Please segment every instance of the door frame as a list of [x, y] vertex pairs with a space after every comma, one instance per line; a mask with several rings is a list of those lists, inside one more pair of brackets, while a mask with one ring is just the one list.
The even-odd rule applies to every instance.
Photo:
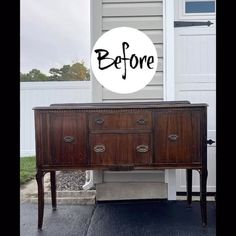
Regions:
[[[176, 0], [163, 0], [163, 36], [164, 48], [163, 55], [164, 59], [163, 68], [163, 95], [164, 100], [175, 100], [175, 90], [174, 67], [174, 11], [174, 1]], [[168, 183], [168, 200], [176, 200], [176, 170], [165, 170], [165, 182]]]

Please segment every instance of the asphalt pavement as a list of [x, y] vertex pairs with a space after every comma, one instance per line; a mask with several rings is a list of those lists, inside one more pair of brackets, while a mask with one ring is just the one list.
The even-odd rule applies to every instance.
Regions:
[[191, 208], [187, 207], [186, 201], [149, 200], [146, 201], [143, 200], [139, 201], [102, 202], [93, 205], [58, 205], [57, 211], [52, 211], [51, 205], [47, 204], [45, 206], [43, 230], [38, 231], [37, 226], [37, 204], [25, 202], [21, 204], [20, 221], [20, 228], [21, 236], [33, 236], [37, 235], [44, 236], [120, 236], [186, 236], [216, 235], [216, 209], [214, 201], [208, 202], [208, 225], [204, 228], [201, 223], [201, 218], [199, 202], [193, 202]]

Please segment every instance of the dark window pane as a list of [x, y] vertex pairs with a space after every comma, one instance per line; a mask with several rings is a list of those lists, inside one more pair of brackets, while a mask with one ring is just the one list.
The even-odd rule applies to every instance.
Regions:
[[191, 1], [187, 2], [186, 0], [185, 5], [185, 12], [188, 13], [214, 13], [215, 11], [215, 1], [197, 1], [191, 2], [193, 1], [189, 2]]

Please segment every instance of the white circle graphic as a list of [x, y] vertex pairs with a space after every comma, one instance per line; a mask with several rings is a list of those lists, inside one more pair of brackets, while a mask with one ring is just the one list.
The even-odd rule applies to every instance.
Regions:
[[95, 77], [105, 88], [113, 92], [123, 94], [133, 93], [138, 91], [145, 87], [152, 79], [156, 71], [158, 62], [158, 58], [155, 46], [147, 35], [136, 29], [128, 27], [117, 27], [105, 33], [98, 39], [93, 48], [91, 55], [91, 67]]

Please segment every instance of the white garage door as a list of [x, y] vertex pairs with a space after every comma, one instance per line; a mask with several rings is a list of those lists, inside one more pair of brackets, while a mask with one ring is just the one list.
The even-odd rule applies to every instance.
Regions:
[[[175, 3], [175, 89], [176, 100], [188, 100], [195, 103], [208, 103], [208, 139], [216, 140], [216, 75], [216, 40], [215, 1], [197, 0], [176, 0]], [[215, 192], [216, 178], [216, 143], [208, 146], [208, 173], [207, 192]], [[177, 191], [186, 191], [185, 170], [178, 170], [176, 182], [177, 186]], [[193, 191], [199, 191], [199, 173], [193, 170]]]

